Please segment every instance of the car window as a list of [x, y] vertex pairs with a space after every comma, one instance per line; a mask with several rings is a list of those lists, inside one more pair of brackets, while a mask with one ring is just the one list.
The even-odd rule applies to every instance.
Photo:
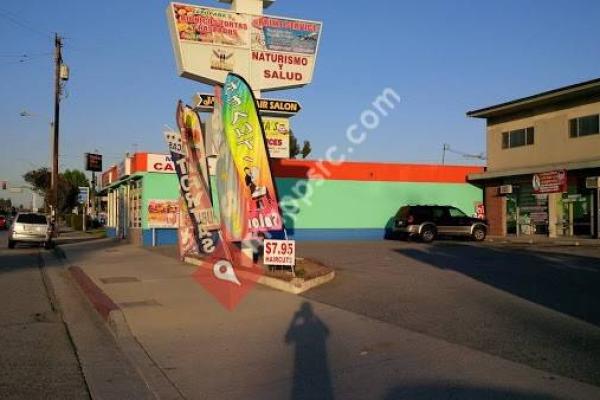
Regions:
[[443, 217], [445, 213], [443, 208], [434, 208], [433, 212], [433, 216], [435, 219], [439, 219]]
[[20, 223], [37, 224], [47, 224], [47, 220], [45, 215], [37, 214], [20, 214], [17, 218], [16, 222]]
[[448, 209], [451, 217], [466, 217], [466, 215], [460, 210], [456, 208], [452, 207]]
[[402, 206], [398, 211], [396, 215], [396, 217], [400, 218], [404, 218], [408, 216], [410, 209], [408, 206]]

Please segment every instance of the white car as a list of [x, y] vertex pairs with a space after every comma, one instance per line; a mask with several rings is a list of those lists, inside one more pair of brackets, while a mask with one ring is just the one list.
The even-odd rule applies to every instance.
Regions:
[[12, 249], [18, 242], [29, 243], [34, 243], [43, 244], [46, 249], [52, 248], [52, 228], [49, 219], [46, 215], [37, 213], [18, 213], [9, 230], [8, 237], [8, 247]]

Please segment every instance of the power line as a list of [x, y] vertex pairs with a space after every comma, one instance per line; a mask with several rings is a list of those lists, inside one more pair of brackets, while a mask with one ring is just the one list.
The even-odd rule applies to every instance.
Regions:
[[40, 35], [48, 39], [50, 39], [52, 36], [50, 32], [45, 32], [33, 27], [33, 26], [24, 22], [22, 18], [6, 10], [0, 9], [0, 17], [2, 17], [13, 24], [22, 28], [30, 32], [35, 34]]

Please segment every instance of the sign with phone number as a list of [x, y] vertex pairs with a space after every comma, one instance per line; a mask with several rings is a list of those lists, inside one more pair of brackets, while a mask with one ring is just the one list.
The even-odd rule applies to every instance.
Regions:
[[266, 239], [264, 241], [263, 262], [267, 265], [287, 265], [291, 266], [295, 265], [295, 241], [291, 240], [278, 240]]

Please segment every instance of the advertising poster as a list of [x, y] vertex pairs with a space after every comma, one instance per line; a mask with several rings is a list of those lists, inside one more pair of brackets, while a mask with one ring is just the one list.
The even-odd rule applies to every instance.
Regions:
[[234, 72], [249, 78], [255, 90], [270, 90], [302, 86], [311, 82], [314, 70], [322, 28], [321, 22], [294, 19], [271, 16], [260, 16], [233, 12], [225, 9], [204, 7], [190, 4], [172, 3], [167, 8], [167, 17], [179, 75], [191, 79], [211, 85], [224, 83], [228, 72]]
[[224, 134], [239, 178], [241, 187], [240, 196], [245, 205], [245, 230], [242, 237], [247, 238], [254, 236], [260, 232], [281, 230], [283, 228], [282, 219], [279, 209], [276, 191], [271, 173], [263, 129], [252, 91], [244, 79], [237, 75], [229, 73], [224, 86], [222, 97], [223, 104], [222, 113]]
[[179, 207], [178, 200], [149, 200], [147, 212], [148, 212], [148, 228], [178, 228], [179, 224]]
[[281, 18], [266, 16], [261, 16], [252, 18], [252, 50], [288, 52], [291, 53], [300, 53], [313, 55], [317, 52], [317, 47], [321, 30], [321, 23], [315, 22]]
[[176, 23], [177, 32], [180, 39], [216, 45], [227, 46], [237, 46], [242, 47], [248, 45], [250, 30], [245, 16], [225, 10], [176, 3], [171, 5]]
[[225, 240], [230, 242], [241, 241], [246, 230], [245, 207], [246, 203], [243, 200], [241, 183], [233, 159], [232, 154], [227, 142], [224, 137], [222, 118], [222, 90], [219, 86], [215, 86], [215, 102], [213, 114], [213, 132], [214, 142], [219, 146], [218, 150], [219, 156], [217, 160], [216, 175], [217, 190], [219, 198], [220, 219]]
[[552, 171], [534, 174], [532, 180], [533, 193], [537, 194], [558, 193], [567, 191], [567, 170], [558, 170], [556, 171]]
[[289, 132], [290, 130], [289, 119], [285, 118], [269, 117], [262, 117], [262, 120], [266, 138], [269, 154], [271, 158], [289, 158], [290, 150], [290, 137]]

